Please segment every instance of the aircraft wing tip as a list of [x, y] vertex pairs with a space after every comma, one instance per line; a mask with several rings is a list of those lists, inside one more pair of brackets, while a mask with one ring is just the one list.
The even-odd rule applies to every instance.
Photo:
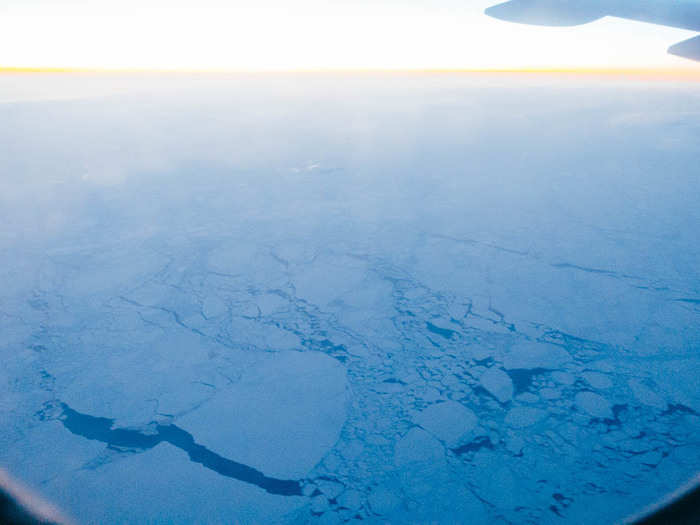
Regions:
[[700, 35], [686, 40], [682, 41], [673, 45], [668, 48], [668, 53], [672, 55], [696, 61], [700, 61]]

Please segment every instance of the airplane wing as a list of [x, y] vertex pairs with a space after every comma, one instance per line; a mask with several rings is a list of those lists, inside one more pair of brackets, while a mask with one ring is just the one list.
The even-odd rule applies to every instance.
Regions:
[[[587, 23], [609, 15], [622, 18], [692, 30], [700, 30], [700, 0], [678, 0], [666, 2], [645, 0], [621, 0], [605, 2], [593, 0], [511, 0], [485, 9], [486, 14], [498, 19], [525, 24], [552, 26], [573, 26]], [[673, 55], [693, 60], [700, 61], [700, 37], [695, 37], [669, 47], [668, 52]]]
[[697, 61], [700, 61], [700, 35], [673, 45], [668, 49], [668, 53], [677, 56]]
[[534, 25], [557, 26], [572, 26], [584, 24], [598, 19], [606, 15], [594, 3], [577, 0], [571, 1], [511, 0], [485, 9], [486, 14], [492, 17], [507, 21]]

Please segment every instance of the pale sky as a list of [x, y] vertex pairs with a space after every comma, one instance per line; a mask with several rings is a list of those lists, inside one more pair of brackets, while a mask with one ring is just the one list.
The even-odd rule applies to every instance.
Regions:
[[482, 11], [500, 0], [374, 0], [286, 0], [139, 0], [0, 0], [0, 67], [63, 67], [256, 70], [333, 69], [417, 69], [629, 67], [668, 67], [699, 68], [698, 63], [667, 55], [667, 46], [694, 36], [694, 32], [607, 17], [583, 26], [559, 28], [518, 25], [485, 16]]

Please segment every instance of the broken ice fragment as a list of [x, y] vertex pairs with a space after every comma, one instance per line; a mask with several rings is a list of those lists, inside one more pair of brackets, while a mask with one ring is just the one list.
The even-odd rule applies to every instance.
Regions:
[[511, 400], [514, 390], [512, 381], [509, 375], [499, 368], [490, 368], [481, 376], [480, 381], [481, 386], [485, 389], [501, 403], [504, 403]]
[[396, 444], [394, 452], [394, 461], [397, 466], [403, 466], [415, 463], [423, 463], [438, 464], [444, 460], [444, 449], [438, 441], [424, 430], [414, 427]]
[[613, 383], [610, 378], [606, 375], [599, 372], [587, 371], [582, 374], [583, 377], [588, 384], [592, 387], [596, 389], [606, 389], [611, 387]]
[[316, 483], [320, 490], [327, 498], [331, 499], [335, 499], [344, 489], [344, 485], [338, 482], [324, 479], [316, 480]]
[[589, 391], [583, 391], [575, 395], [575, 402], [578, 408], [591, 416], [599, 418], [612, 419], [614, 416], [609, 401], [597, 394]]
[[357, 510], [362, 506], [363, 498], [362, 493], [356, 490], [347, 490], [342, 493], [338, 499], [339, 506], [353, 510]]
[[568, 372], [558, 371], [554, 371], [556, 372], [552, 372], [551, 376], [554, 381], [562, 385], [566, 386], [570, 386], [574, 384], [576, 380], [574, 375]]
[[561, 397], [561, 393], [559, 390], [551, 388], [544, 388], [539, 391], [540, 396], [544, 399], [547, 400], [552, 400], [557, 399]]
[[667, 405], [663, 398], [641, 382], [640, 380], [630, 379], [628, 384], [635, 398], [642, 404], [663, 410]]
[[540, 409], [529, 407], [515, 407], [509, 411], [505, 419], [506, 424], [515, 428], [522, 428], [530, 426], [536, 423], [545, 417], [546, 413]]
[[420, 413], [414, 419], [415, 422], [429, 432], [447, 444], [447, 446], [452, 447], [458, 444], [461, 437], [473, 429], [477, 423], [477, 418], [473, 411], [459, 403], [454, 401], [449, 401], [431, 405]]

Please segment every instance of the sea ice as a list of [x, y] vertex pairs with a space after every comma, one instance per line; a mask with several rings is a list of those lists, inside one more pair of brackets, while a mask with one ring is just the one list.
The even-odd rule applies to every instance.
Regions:
[[509, 375], [499, 368], [490, 368], [479, 377], [481, 386], [497, 399], [499, 402], [504, 403], [511, 400], [514, 390], [512, 381]]
[[347, 392], [345, 370], [339, 362], [321, 353], [286, 351], [266, 356], [257, 363], [241, 371], [241, 379], [225, 388], [221, 388], [211, 400], [176, 421], [179, 426], [194, 435], [199, 443], [221, 455], [261, 470], [267, 475], [284, 479], [302, 478], [336, 442], [346, 416]]
[[472, 430], [477, 425], [477, 418], [473, 411], [458, 402], [452, 401], [447, 401], [431, 405], [415, 416], [414, 421], [419, 425], [431, 433], [444, 442], [450, 447], [455, 446], [459, 443], [460, 438]]
[[503, 359], [504, 366], [507, 370], [520, 369], [559, 369], [572, 360], [570, 354], [564, 349], [554, 345], [531, 342], [520, 342], [513, 345]]
[[593, 392], [587, 391], [576, 393], [575, 402], [578, 408], [584, 412], [596, 418], [613, 418], [613, 414], [610, 402], [601, 396]]
[[514, 428], [524, 428], [535, 424], [546, 416], [546, 412], [540, 409], [531, 407], [515, 407], [510, 410], [506, 416], [505, 421], [506, 424]]

